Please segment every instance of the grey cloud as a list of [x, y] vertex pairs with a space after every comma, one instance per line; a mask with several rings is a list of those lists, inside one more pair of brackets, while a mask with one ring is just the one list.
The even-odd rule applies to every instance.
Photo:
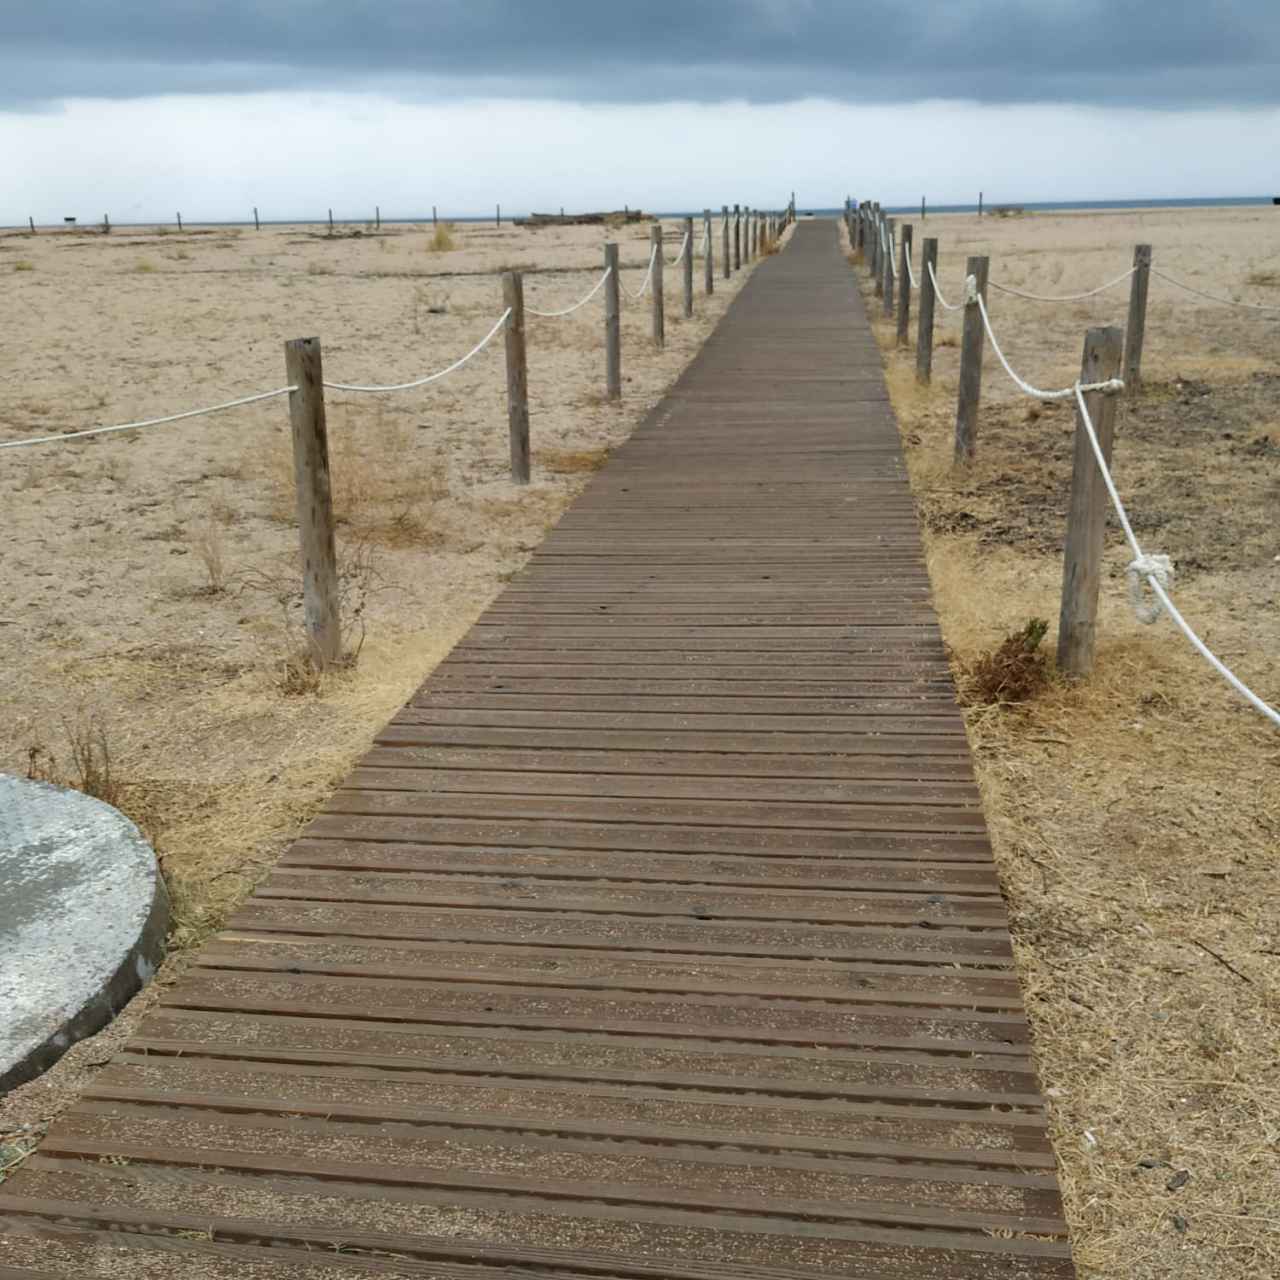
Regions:
[[131, 98], [156, 94], [380, 88], [414, 98], [467, 95], [540, 96], [595, 102], [746, 99], [767, 102], [816, 97], [882, 102], [961, 97], [988, 103], [1043, 101], [1159, 106], [1270, 104], [1280, 101], [1280, 6], [1273, 0], [1121, 0], [920, 0], [911, 6], [806, 0], [740, 0], [735, 4], [666, 0], [618, 5], [596, 0], [357, 0], [166, 0], [61, 0], [53, 6], [8, 6], [0, 22], [0, 101], [26, 108], [63, 97]]

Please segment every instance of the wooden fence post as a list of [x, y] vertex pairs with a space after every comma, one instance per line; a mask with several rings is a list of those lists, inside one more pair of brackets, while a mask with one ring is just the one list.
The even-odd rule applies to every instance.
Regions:
[[499, 229], [501, 226], [501, 207], [498, 203], [495, 208], [495, 224]]
[[722, 271], [724, 279], [729, 279], [731, 274], [730, 235], [729, 208], [727, 204], [722, 207]]
[[904, 224], [901, 228], [901, 240], [898, 283], [899, 291], [897, 326], [897, 344], [901, 346], [909, 346], [909, 327], [911, 307], [911, 283], [910, 266], [913, 244], [913, 227], [909, 224]]
[[714, 262], [711, 209], [704, 209], [703, 220], [703, 227], [705, 248], [704, 271], [704, 289], [706, 296], [714, 295]]
[[618, 244], [606, 243], [604, 247], [604, 261], [608, 275], [605, 286], [606, 395], [608, 400], [617, 402], [621, 397], [620, 289], [619, 258]]
[[[976, 450], [985, 335], [984, 321], [976, 299], [970, 300], [966, 284], [958, 405], [955, 432], [955, 462], [960, 463], [972, 459]], [[976, 280], [976, 295], [986, 299], [989, 267], [989, 258], [985, 256], [967, 258], [966, 279], [971, 276]]]
[[433, 229], [438, 226], [438, 219], [437, 206], [433, 204], [432, 211], [432, 219]]
[[1145, 337], [1145, 327], [1152, 254], [1152, 245], [1139, 243], [1134, 250], [1134, 272], [1131, 278], [1131, 288], [1123, 363], [1123, 374], [1127, 396], [1136, 396], [1141, 388], [1141, 368]]
[[375, 230], [380, 231], [381, 224], [380, 211], [380, 206], [375, 205]]
[[733, 267], [735, 271], [740, 270], [742, 263], [741, 240], [741, 221], [740, 206], [735, 203], [734, 208], [733, 239]]
[[29, 216], [29, 220], [30, 232], [34, 235], [36, 230], [33, 216]]
[[880, 297], [883, 293], [883, 265], [884, 251], [883, 220], [877, 205], [870, 230], [873, 237], [873, 249], [871, 269], [875, 296]]
[[650, 289], [652, 304], [652, 337], [656, 349], [662, 350], [665, 342], [663, 229], [660, 222], [655, 222], [651, 228], [650, 236], [651, 242], [652, 272]]
[[180, 210], [176, 214], [177, 227], [180, 234], [183, 230], [183, 225]]
[[896, 220], [888, 217], [885, 221], [885, 247], [883, 260], [882, 273], [883, 313], [885, 318], [893, 318], [895, 302], [894, 293], [894, 253]]
[[312, 661], [320, 670], [340, 661], [342, 644], [338, 584], [320, 339], [314, 337], [289, 341], [285, 343], [286, 379], [294, 389], [289, 393], [289, 401], [297, 511], [303, 572], [304, 623]]
[[503, 272], [502, 281], [504, 307], [510, 310], [505, 327], [506, 366], [511, 468], [513, 482], [519, 485], [528, 484], [530, 476], [530, 444], [527, 364], [523, 281], [521, 272]]
[[109, 219], [109, 215], [104, 213], [103, 228], [104, 234], [109, 234], [111, 230], [111, 224]]
[[936, 298], [931, 267], [936, 270], [938, 247], [938, 238], [924, 238], [922, 246], [919, 310], [916, 359], [916, 376], [919, 383], [927, 385], [931, 380], [933, 337]]
[[[1065, 547], [1062, 600], [1059, 624], [1057, 663], [1062, 672], [1077, 678], [1088, 674], [1093, 667], [1096, 647], [1096, 627], [1108, 494], [1077, 404], [1077, 415], [1070, 508]], [[1107, 381], [1117, 376], [1121, 366], [1124, 335], [1119, 328], [1093, 328], [1086, 334], [1080, 381], [1085, 384]], [[1113, 441], [1117, 397], [1111, 392], [1088, 392], [1084, 398], [1104, 457], [1109, 467]]]
[[332, 209], [328, 209], [328, 216], [329, 234], [333, 236], [334, 230], [334, 222]]
[[695, 250], [693, 217], [684, 218], [684, 256], [682, 264], [683, 272], [683, 313], [686, 320], [694, 315], [694, 256]]
[[260, 223], [258, 207], [255, 206], [253, 211], [254, 215], [255, 230], [260, 230]]

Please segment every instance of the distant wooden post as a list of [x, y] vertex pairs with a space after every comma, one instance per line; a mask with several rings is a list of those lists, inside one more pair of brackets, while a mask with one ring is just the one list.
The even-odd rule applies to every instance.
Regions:
[[1123, 364], [1126, 395], [1135, 397], [1141, 389], [1141, 368], [1145, 337], [1145, 328], [1150, 274], [1152, 259], [1152, 247], [1149, 243], [1135, 246], [1133, 262], [1134, 270], [1131, 280], [1131, 288]]
[[685, 318], [692, 318], [694, 311], [694, 225], [692, 217], [685, 217], [684, 222], [684, 256], [682, 264], [683, 272], [683, 313]]
[[888, 217], [885, 221], [885, 242], [882, 272], [883, 316], [888, 319], [894, 315], [894, 256], [896, 220]]
[[505, 328], [506, 363], [511, 469], [513, 482], [519, 485], [528, 484], [530, 476], [530, 454], [528, 386], [524, 301], [522, 273], [509, 271], [502, 275], [503, 305], [510, 311]]
[[652, 303], [652, 336], [655, 347], [659, 350], [663, 350], [665, 338], [664, 309], [664, 276], [663, 231], [661, 222], [654, 222], [650, 232], [652, 264], [651, 286], [650, 290]]
[[29, 215], [29, 220], [30, 232], [34, 235], [36, 230], [33, 217]]
[[875, 297], [883, 296], [883, 270], [884, 248], [883, 220], [878, 204], [874, 208], [870, 232], [873, 238], [873, 246], [871, 270]]
[[752, 240], [753, 258], [759, 258], [761, 249], [761, 216], [758, 210], [753, 213], [752, 234]]
[[978, 211], [978, 216], [980, 219], [983, 215], [984, 192], [979, 192]]
[[926, 218], [926, 198], [922, 195], [921, 204], [921, 217], [922, 223]]
[[976, 298], [986, 299], [989, 267], [989, 258], [985, 256], [968, 257], [965, 278], [972, 276], [976, 279], [976, 297], [971, 301], [966, 288], [957, 415], [955, 433], [955, 459], [958, 463], [970, 461], [976, 452], [985, 334], [984, 323]]
[[725, 204], [722, 208], [722, 270], [724, 279], [729, 279], [731, 274], [730, 237], [729, 206]]
[[930, 383], [936, 298], [931, 268], [936, 271], [938, 248], [938, 238], [924, 238], [922, 246], [919, 311], [916, 359], [916, 376], [919, 383], [926, 385]]
[[910, 266], [913, 244], [913, 227], [909, 224], [904, 224], [901, 228], [901, 240], [899, 264], [897, 332], [897, 346], [909, 346], [909, 329], [911, 306], [911, 285]]
[[380, 206], [375, 205], [375, 230], [380, 230], [381, 223], [380, 214]]
[[606, 243], [604, 247], [604, 259], [607, 276], [605, 287], [605, 339], [606, 361], [606, 394], [609, 401], [618, 401], [621, 397], [620, 289], [619, 252], [617, 243]]
[[[1093, 667], [1096, 647], [1096, 625], [1108, 495], [1078, 404], [1070, 508], [1065, 547], [1063, 586], [1059, 626], [1057, 663], [1062, 672], [1077, 678], [1088, 674]], [[1080, 379], [1083, 385], [1115, 379], [1121, 367], [1124, 336], [1119, 328], [1093, 328], [1086, 334]], [[1110, 467], [1117, 398], [1114, 393], [1095, 391], [1084, 396], [1103, 456]]]
[[734, 208], [733, 235], [733, 267], [735, 271], [740, 270], [742, 264], [741, 241], [741, 223], [740, 206], [735, 203]]
[[303, 572], [304, 623], [312, 660], [320, 670], [341, 659], [341, 624], [322, 369], [321, 346], [318, 337], [287, 341], [285, 347], [287, 382], [293, 387], [289, 399], [297, 511]]
[[103, 226], [103, 234], [109, 234], [111, 230], [111, 225], [109, 215], [104, 213]]
[[438, 221], [437, 206], [433, 205], [432, 210], [432, 219], [433, 229], [438, 226]]
[[258, 207], [255, 206], [253, 211], [254, 215], [255, 230], [260, 230], [260, 223]]
[[500, 228], [501, 226], [501, 206], [498, 204], [495, 211], [496, 226]]
[[329, 233], [331, 236], [334, 232], [334, 221], [331, 207], [328, 211], [328, 217]]
[[857, 252], [865, 253], [866, 227], [866, 210], [864, 205], [859, 208], [858, 215], [856, 219], [856, 243], [854, 247]]
[[712, 230], [712, 220], [711, 209], [704, 209], [703, 226], [705, 250], [704, 267], [704, 289], [706, 296], [714, 295], [714, 260]]
[[176, 213], [177, 227], [180, 233], [183, 231], [183, 226], [182, 219], [180, 211]]

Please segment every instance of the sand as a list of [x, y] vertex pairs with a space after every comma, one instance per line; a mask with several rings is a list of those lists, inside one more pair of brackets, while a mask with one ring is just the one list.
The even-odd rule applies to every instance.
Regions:
[[[1280, 1055], [1280, 918], [1273, 879], [1280, 840], [1280, 736], [1212, 673], [1169, 624], [1140, 627], [1125, 604], [1123, 568], [1129, 557], [1114, 521], [1109, 526], [1096, 674], [1078, 687], [1055, 682], [1025, 707], [972, 706], [965, 712], [1010, 917], [1082, 1280], [1245, 1280], [1280, 1274]], [[1178, 562], [1177, 601], [1214, 649], [1273, 704], [1280, 703], [1280, 315], [1203, 302], [1157, 279], [1151, 283], [1143, 398], [1119, 413], [1113, 471], [1144, 547]], [[1025, 399], [988, 353], [976, 463], [959, 472], [951, 464], [958, 367], [958, 318], [941, 320], [932, 389], [915, 387], [914, 353], [895, 350], [893, 326], [876, 321], [926, 534], [935, 601], [961, 683], [975, 660], [1037, 615], [1050, 621], [1048, 649], [1056, 634], [1074, 411]], [[1124, 272], [1137, 242], [1153, 243], [1157, 267], [1200, 290], [1280, 308], [1280, 208], [1031, 215], [1012, 219], [930, 216], [923, 229], [940, 240], [940, 283], [950, 302], [960, 300], [966, 255], [989, 254], [992, 280], [1036, 294], [1084, 292]], [[1128, 284], [1085, 302], [1049, 305], [991, 292], [992, 324], [1015, 370], [1044, 389], [1068, 386], [1078, 373], [1085, 329], [1127, 320]]]

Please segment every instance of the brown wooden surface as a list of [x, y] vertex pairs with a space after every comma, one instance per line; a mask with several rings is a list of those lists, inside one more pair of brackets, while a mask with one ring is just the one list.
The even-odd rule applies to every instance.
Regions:
[[763, 262], [693, 365], [568, 513], [530, 563], [392, 722], [299, 840], [0, 1194], [0, 1272], [6, 1279], [111, 1276], [330, 1280], [344, 1276], [677, 1280], [760, 1280], [809, 1277], [1065, 1280], [1073, 1274], [1004, 912], [938, 629], [880, 360], [831, 222], [802, 222], [786, 251]]

